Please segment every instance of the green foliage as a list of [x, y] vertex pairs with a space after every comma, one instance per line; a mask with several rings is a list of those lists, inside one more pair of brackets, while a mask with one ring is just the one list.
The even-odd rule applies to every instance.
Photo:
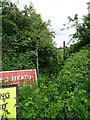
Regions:
[[72, 37], [71, 42], [73, 40], [74, 42], [74, 39], [78, 41], [81, 41], [85, 43], [85, 44], [89, 43], [90, 35], [90, 22], [89, 24], [90, 19], [90, 15], [84, 16], [83, 16], [81, 24], [78, 19], [78, 15], [77, 14], [73, 17], [75, 18], [73, 19], [69, 17], [68, 17], [70, 24], [71, 22], [71, 26], [73, 29], [74, 27], [76, 31], [73, 35], [72, 33]]
[[[10, 48], [9, 53], [5, 54], [4, 57], [2, 65], [3, 66], [3, 70], [10, 70], [25, 69], [30, 69], [30, 68], [34, 69], [35, 68], [35, 64], [34, 61], [36, 60], [36, 56], [34, 54], [26, 52], [24, 53], [19, 54], [19, 56], [11, 49]], [[31, 59], [29, 58], [33, 58], [33, 60]]]
[[60, 55], [58, 49], [57, 50], [55, 46], [54, 47], [53, 38], [55, 34], [50, 28], [50, 21], [46, 22], [44, 22], [41, 18], [40, 14], [37, 14], [35, 10], [34, 11], [34, 7], [31, 3], [29, 7], [25, 6], [24, 10], [22, 11], [19, 10], [16, 5], [15, 5], [10, 2], [4, 2], [2, 5], [2, 27], [3, 25], [2, 34], [2, 69], [5, 70], [24, 69], [32, 68], [30, 69], [36, 68], [36, 55], [38, 52], [39, 66], [40, 72], [49, 73], [51, 74], [58, 73], [60, 69], [58, 67], [61, 61]]
[[69, 118], [72, 117], [70, 118], [79, 119], [77, 118], [82, 119], [80, 118], [84, 119], [88, 119], [88, 94], [89, 96], [88, 87], [88, 50], [81, 50], [80, 52], [76, 53], [76, 55], [74, 54], [66, 60], [64, 67], [60, 74], [60, 77], [62, 77], [61, 88], [62, 95], [66, 95], [64, 96], [63, 96], [66, 103], [66, 112], [68, 113], [66, 113]]
[[80, 42], [82, 41], [79, 42], [74, 44], [69, 47], [66, 47], [65, 54], [66, 59], [67, 58], [71, 55], [73, 54], [71, 53], [76, 53], [80, 51], [82, 49], [87, 49], [89, 52], [90, 44], [86, 44], [85, 46], [84, 42]]
[[[61, 65], [62, 61], [58, 49], [54, 46], [53, 42], [54, 32], [49, 28], [50, 26], [50, 21], [47, 22], [47, 23], [42, 20], [40, 15], [36, 13], [32, 5], [31, 5], [28, 9], [26, 5], [24, 11], [21, 12], [16, 6], [11, 3], [7, 3], [5, 2], [1, 5], [3, 5], [2, 10], [2, 15], [3, 19], [2, 24], [3, 24], [2, 47], [2, 64], [3, 70], [23, 69], [34, 68], [36, 67], [36, 55], [38, 52], [39, 59], [39, 63], [40, 73], [47, 73], [45, 74], [47, 75], [42, 75], [40, 74], [38, 77], [38, 83], [28, 84], [27, 83], [25, 87], [22, 85], [18, 87], [18, 116], [21, 120], [22, 118], [27, 119], [37, 119], [35, 120], [44, 119], [64, 119], [71, 120], [69, 119], [75, 120], [77, 119], [82, 120], [80, 119], [86, 120], [90, 117], [89, 110], [90, 105], [88, 101], [89, 94], [88, 79], [89, 72], [88, 69], [88, 51], [86, 47], [78, 52], [76, 53], [71, 54], [71, 56], [67, 58], [65, 62], [62, 70], [61, 71], [62, 66]], [[70, 22], [74, 21], [74, 23], [71, 27], [76, 27], [76, 34], [73, 34], [73, 38], [78, 38], [80, 41], [84, 43], [85, 39], [86, 40], [85, 44], [88, 44], [89, 38], [89, 16], [85, 18], [82, 24], [79, 24], [77, 14], [74, 19], [69, 18]], [[76, 48], [72, 48], [76, 51]], [[55, 75], [57, 76], [53, 76], [53, 74]], [[50, 74], [51, 76], [48, 75]]]
[[85, 16], [83, 16], [81, 20], [78, 19], [78, 15], [76, 13], [74, 17], [75, 18], [70, 18], [72, 17], [68, 16], [68, 20], [69, 20], [68, 24], [64, 24], [64, 26], [65, 28], [61, 30], [64, 30], [66, 28], [68, 29], [72, 28], [76, 31], [68, 36], [72, 37], [71, 38], [68, 43], [69, 45], [72, 41], [72, 44], [74, 42], [78, 42], [70, 46], [69, 53], [70, 51], [69, 55], [70, 53], [74, 53], [80, 50], [81, 48], [82, 50], [82, 47], [90, 43], [90, 15], [89, 14]]
[[18, 114], [19, 118], [23, 118], [36, 119], [36, 120], [41, 119], [63, 119], [72, 120], [77, 119], [82, 120], [80, 119], [87, 120], [88, 120], [89, 116], [89, 103], [88, 99], [89, 95], [88, 86], [88, 50], [86, 49], [87, 50], [84, 49], [77, 53], [73, 54], [66, 60], [63, 68], [59, 74], [60, 75], [56, 78], [53, 76], [49, 78], [49, 76], [43, 76], [39, 75], [38, 80], [38, 84], [34, 84], [32, 87], [30, 84], [25, 86], [25, 88], [21, 86], [20, 85], [18, 94], [19, 95], [18, 100]]

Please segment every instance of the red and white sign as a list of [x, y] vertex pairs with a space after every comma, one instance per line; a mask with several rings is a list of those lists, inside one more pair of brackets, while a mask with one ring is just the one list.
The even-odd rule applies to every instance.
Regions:
[[28, 70], [23, 70], [9, 71], [4, 71], [0, 72], [0, 82], [2, 82], [2, 80], [3, 80], [8, 83], [10, 81], [12, 85], [15, 84], [21, 85], [20, 84], [21, 80], [23, 80], [23, 83], [26, 83], [26, 81], [31, 82], [32, 82], [33, 79], [36, 83], [37, 82], [37, 78], [36, 71], [35, 69], [30, 69]]

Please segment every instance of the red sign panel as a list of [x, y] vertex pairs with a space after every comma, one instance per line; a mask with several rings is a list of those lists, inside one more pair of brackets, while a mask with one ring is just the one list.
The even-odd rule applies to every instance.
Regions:
[[37, 82], [37, 78], [36, 71], [35, 69], [31, 69], [29, 70], [23, 70], [9, 71], [4, 71], [0, 72], [0, 82], [2, 82], [2, 80], [3, 80], [8, 83], [9, 82], [11, 82], [12, 85], [15, 84], [21, 85], [20, 84], [21, 81], [22, 79], [24, 84], [27, 82], [25, 81], [32, 82], [33, 79], [36, 83]]

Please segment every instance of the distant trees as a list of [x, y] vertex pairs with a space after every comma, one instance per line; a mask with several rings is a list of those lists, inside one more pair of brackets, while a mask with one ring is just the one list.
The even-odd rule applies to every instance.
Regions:
[[75, 42], [76, 41], [78, 42], [72, 45], [71, 46], [69, 50], [68, 49], [69, 53], [70, 53], [78, 51], [84, 46], [85, 46], [85, 45], [90, 43], [90, 15], [89, 14], [85, 16], [84, 15], [81, 21], [78, 19], [78, 15], [77, 14], [73, 17], [75, 18], [70, 18], [72, 17], [68, 16], [68, 20], [69, 20], [68, 24], [64, 24], [65, 28], [64, 29], [62, 29], [63, 31], [66, 27], [67, 29], [74, 28], [75, 28], [75, 33], [71, 34], [70, 35], [71, 39], [69, 41], [69, 45], [70, 43], [71, 42]]
[[69, 23], [73, 23], [71, 25], [71, 27], [75, 27], [76, 31], [73, 35], [72, 33], [72, 39], [70, 40], [75, 40], [83, 42], [85, 44], [89, 43], [90, 35], [90, 15], [84, 16], [83, 15], [82, 21], [80, 24], [79, 22], [77, 13], [74, 17], [74, 19], [73, 19], [69, 17], [68, 16], [69, 22]]

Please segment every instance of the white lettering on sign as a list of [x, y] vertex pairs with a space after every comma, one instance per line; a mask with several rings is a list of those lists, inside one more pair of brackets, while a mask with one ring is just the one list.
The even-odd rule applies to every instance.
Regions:
[[[31, 79], [31, 75], [25, 75], [23, 76], [13, 76], [2, 78], [5, 79], [5, 82], [8, 82], [8, 80], [12, 80], [11, 81], [15, 80], [16, 81], [26, 79], [24, 80]], [[0, 78], [1, 81], [3, 79], [1, 78]]]

